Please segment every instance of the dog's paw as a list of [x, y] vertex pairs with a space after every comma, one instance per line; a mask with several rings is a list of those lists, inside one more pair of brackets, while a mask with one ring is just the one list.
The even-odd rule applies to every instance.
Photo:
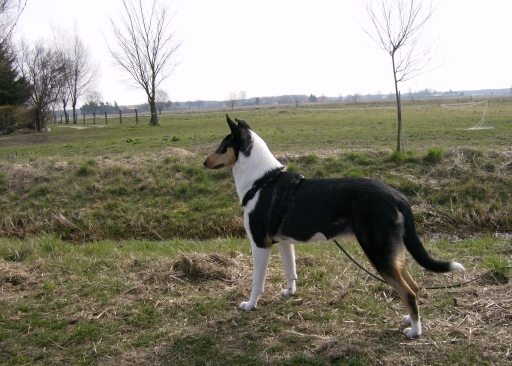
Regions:
[[241, 304], [240, 302], [239, 308], [246, 311], [250, 311], [255, 309], [256, 307], [255, 305], [250, 303], [251, 302], [242, 302]]
[[402, 318], [402, 322], [405, 324], [409, 324], [412, 326], [407, 328], [403, 331], [403, 334], [407, 337], [411, 339], [415, 338], [421, 335], [422, 331], [421, 322], [414, 322], [412, 318], [408, 315]]
[[286, 289], [281, 291], [281, 295], [285, 297], [289, 297], [295, 294], [296, 290], [296, 288], [294, 284], [293, 287], [289, 288]]
[[295, 291], [291, 289], [281, 290], [281, 295], [285, 297], [289, 297], [293, 295], [295, 292]]
[[415, 338], [421, 335], [421, 332], [419, 332], [411, 327], [412, 328], [406, 328], [403, 332], [403, 334], [407, 337], [411, 339]]

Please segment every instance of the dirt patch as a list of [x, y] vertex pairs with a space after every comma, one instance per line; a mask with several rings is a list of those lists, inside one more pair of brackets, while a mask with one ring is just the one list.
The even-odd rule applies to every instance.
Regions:
[[[43, 132], [41, 133], [31, 132], [33, 133], [25, 133], [7, 136], [0, 138], [0, 146], [5, 147], [30, 146], [46, 144], [58, 143], [72, 141], [69, 139], [65, 139], [53, 137], [51, 134]], [[72, 125], [64, 125], [55, 127], [64, 127], [71, 128], [77, 130], [81, 130], [86, 129], [92, 127], [105, 127], [102, 125], [92, 125], [88, 126]], [[25, 132], [30, 130], [24, 130]]]
[[86, 129], [92, 127], [105, 127], [102, 125], [94, 125], [88, 126], [70, 125], [61, 125], [63, 126], [58, 126], [56, 127], [72, 128], [76, 130], [81, 130]]
[[47, 133], [35, 133], [33, 134], [29, 134], [9, 136], [4, 137], [0, 138], [0, 145], [3, 147], [31, 146], [44, 144], [48, 144], [65, 142], [69, 140], [54, 137]]

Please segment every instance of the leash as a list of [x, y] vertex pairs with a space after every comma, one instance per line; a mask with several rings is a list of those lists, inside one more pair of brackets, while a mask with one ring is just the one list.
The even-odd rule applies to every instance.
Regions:
[[[433, 289], [441, 289], [456, 288], [465, 286], [478, 280], [497, 270], [508, 268], [512, 268], [510, 264], [509, 266], [503, 266], [496, 269], [489, 270], [480, 275], [468, 281], [451, 285], [438, 286], [420, 287], [428, 290]], [[375, 279], [379, 281], [387, 284], [387, 282], [381, 278], [375, 275], [369, 271], [356, 261], [339, 243], [336, 239], [333, 239], [334, 242], [341, 251], [355, 264], [366, 273]]]
[[333, 239], [334, 242], [343, 253], [355, 264], [361, 269], [369, 275], [375, 279], [379, 281], [387, 284], [387, 282], [381, 278], [373, 274], [356, 261], [338, 242], [336, 239]]

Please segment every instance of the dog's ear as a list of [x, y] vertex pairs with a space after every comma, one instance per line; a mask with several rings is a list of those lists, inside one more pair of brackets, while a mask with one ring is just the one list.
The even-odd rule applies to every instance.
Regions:
[[231, 132], [235, 140], [242, 140], [242, 133], [241, 129], [236, 123], [231, 120], [228, 114], [226, 114], [227, 122], [231, 130]]
[[242, 128], [251, 129], [247, 122], [244, 120], [235, 118], [235, 120], [238, 124], [238, 126]]

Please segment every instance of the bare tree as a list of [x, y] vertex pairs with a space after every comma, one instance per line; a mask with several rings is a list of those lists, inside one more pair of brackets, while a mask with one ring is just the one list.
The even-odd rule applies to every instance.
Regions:
[[397, 107], [398, 133], [397, 138], [397, 151], [403, 152], [404, 148], [400, 93], [397, 83], [409, 80], [424, 72], [426, 66], [432, 59], [433, 52], [431, 47], [420, 48], [420, 41], [424, 35], [426, 23], [431, 19], [436, 8], [431, 1], [419, 0], [369, 0], [366, 4], [366, 10], [371, 22], [370, 29], [364, 30], [377, 45], [391, 56]]
[[75, 24], [73, 34], [63, 30], [58, 31], [54, 30], [54, 41], [55, 47], [60, 54], [66, 67], [65, 80], [65, 87], [61, 92], [61, 98], [65, 109], [64, 100], [69, 99], [71, 103], [73, 114], [73, 124], [77, 123], [76, 107], [78, 99], [92, 87], [96, 80], [98, 73], [98, 66], [93, 61], [91, 57], [91, 52], [79, 36], [77, 28]]
[[163, 108], [169, 105], [170, 107], [171, 103], [171, 100], [170, 102], [168, 94], [165, 90], [161, 89], [157, 89], [155, 99], [156, 107], [160, 115], [161, 115]]
[[170, 28], [174, 14], [168, 10], [172, 7], [157, 0], [150, 1], [138, 0], [122, 0], [123, 13], [118, 12], [119, 24], [110, 18], [112, 30], [119, 49], [114, 48], [107, 42], [110, 53], [120, 67], [130, 74], [135, 85], [143, 89], [147, 96], [151, 112], [150, 125], [158, 125], [156, 102], [156, 91], [161, 82], [170, 76], [177, 65], [175, 59], [182, 42], [176, 39], [175, 32]]
[[3, 44], [6, 40], [10, 39], [12, 33], [14, 28], [26, 5], [27, 0], [0, 0], [0, 44]]
[[[69, 124], [69, 115], [67, 111], [67, 105], [69, 101], [69, 92], [68, 88], [66, 84], [66, 78], [64, 77], [63, 81], [58, 87], [58, 100], [61, 102], [64, 114], [66, 124]], [[66, 67], [66, 65], [63, 66]]]
[[94, 124], [95, 124], [96, 117], [96, 113], [99, 107], [102, 100], [102, 96], [101, 93], [95, 90], [90, 90], [86, 95], [86, 103], [91, 107], [92, 113], [93, 114]]
[[228, 104], [231, 108], [231, 110], [234, 110], [234, 107], [237, 102], [240, 94], [234, 91], [230, 91], [228, 95], [226, 100]]
[[59, 92], [65, 76], [65, 67], [59, 54], [54, 50], [46, 46], [44, 40], [36, 41], [31, 48], [26, 42], [22, 41], [20, 50], [20, 54], [17, 59], [19, 68], [24, 78], [29, 81], [32, 90], [31, 101], [36, 110], [35, 120], [36, 122], [36, 129], [40, 130], [46, 128], [46, 123], [51, 117], [51, 106], [57, 102], [59, 96]]

